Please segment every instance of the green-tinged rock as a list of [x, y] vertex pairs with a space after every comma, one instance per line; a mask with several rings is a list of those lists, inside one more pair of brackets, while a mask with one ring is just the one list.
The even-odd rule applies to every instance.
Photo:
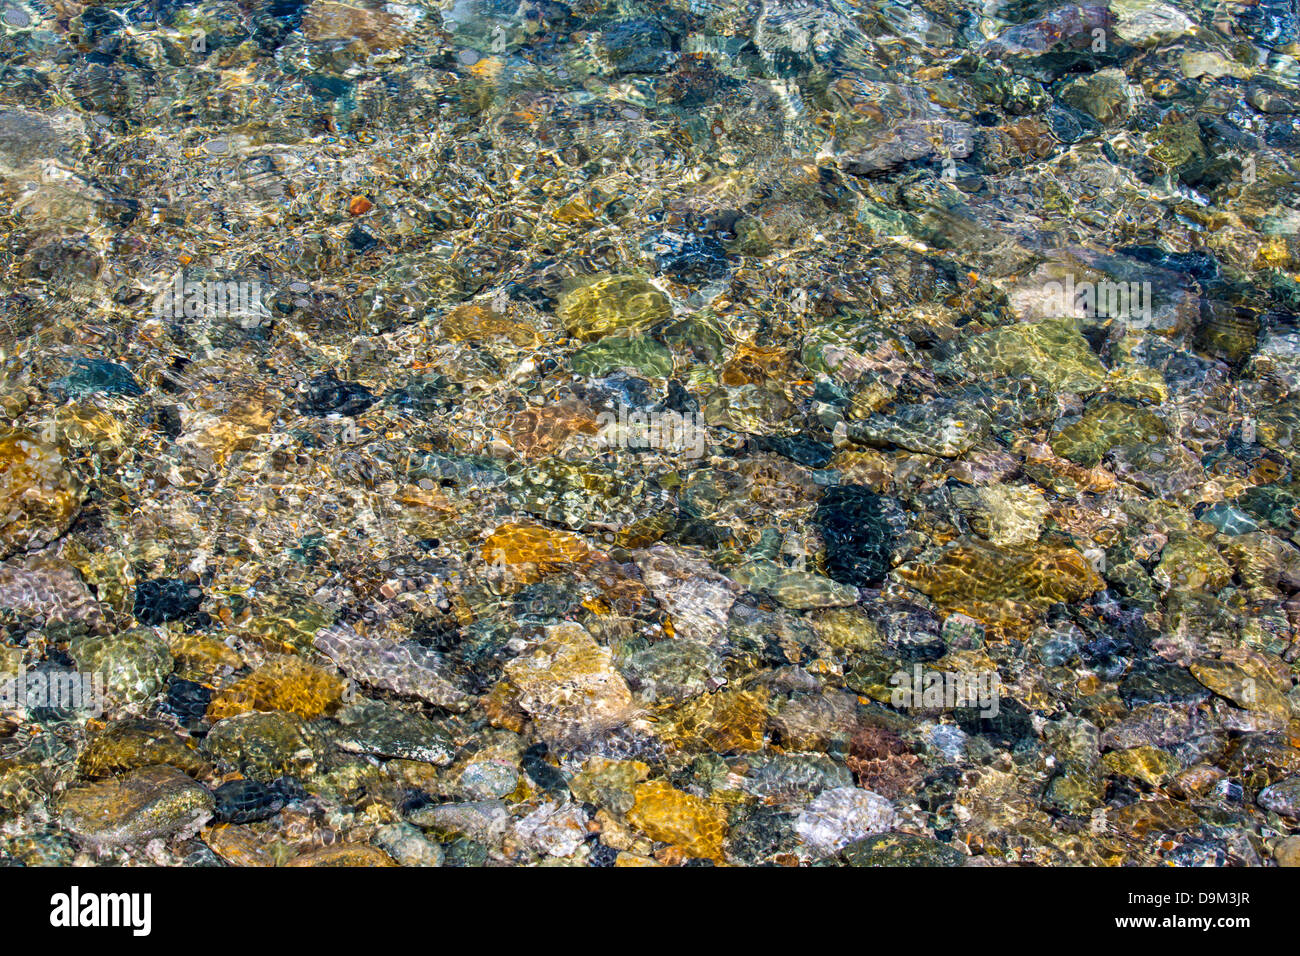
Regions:
[[316, 767], [316, 755], [308, 739], [302, 719], [286, 712], [255, 712], [226, 718], [213, 725], [204, 741], [203, 750], [214, 760], [233, 767], [252, 779], [267, 783], [281, 776], [308, 776]]
[[1086, 395], [1100, 388], [1106, 377], [1106, 370], [1080, 331], [1077, 320], [1070, 318], [1050, 318], [1032, 323], [1019, 323], [990, 330], [970, 340], [960, 360], [962, 367], [981, 380], [992, 377], [1026, 377], [1034, 379], [1052, 390]]
[[1051, 441], [1051, 448], [1056, 454], [1089, 468], [1098, 465], [1107, 451], [1116, 446], [1143, 443], [1155, 444], [1163, 442], [1167, 428], [1162, 417], [1152, 410], [1122, 402], [1098, 402], [1090, 406], [1079, 419], [1058, 428]]
[[765, 591], [786, 607], [799, 610], [854, 605], [859, 597], [857, 588], [836, 582], [825, 576], [805, 571], [789, 570], [771, 561], [760, 560], [750, 562], [733, 571], [731, 577], [741, 586], [754, 591]]
[[506, 802], [498, 800], [438, 804], [424, 806], [407, 813], [407, 819], [414, 825], [444, 837], [466, 837], [477, 842], [491, 845], [500, 843], [510, 825], [510, 815]]
[[135, 770], [123, 777], [69, 790], [59, 798], [56, 816], [58, 822], [76, 837], [93, 845], [114, 845], [144, 843], [153, 839], [194, 832], [211, 817], [214, 809], [213, 796], [208, 790], [174, 767], [155, 766]]
[[88, 635], [74, 638], [69, 644], [69, 653], [79, 670], [102, 675], [106, 695], [110, 703], [137, 710], [161, 691], [167, 676], [173, 669], [172, 656], [166, 644], [150, 629], [142, 628], [109, 635]]
[[1109, 68], [1073, 79], [1064, 85], [1059, 93], [1061, 101], [1082, 111], [1104, 125], [1111, 125], [1123, 121], [1133, 110], [1133, 93], [1122, 70]]
[[842, 856], [849, 865], [857, 867], [883, 866], [955, 867], [963, 865], [967, 857], [964, 853], [952, 846], [930, 838], [902, 832], [892, 832], [870, 836], [850, 844], [843, 849]]
[[1175, 534], [1161, 552], [1160, 562], [1152, 574], [1153, 580], [1163, 589], [1207, 590], [1213, 592], [1225, 587], [1231, 579], [1233, 572], [1229, 564], [1210, 543], [1190, 534]]
[[638, 333], [671, 316], [671, 306], [666, 296], [643, 278], [627, 275], [618, 275], [598, 280], [573, 290], [560, 297], [559, 315], [566, 329], [577, 339], [592, 341], [614, 333]]
[[1094, 770], [1071, 766], [1051, 780], [1044, 794], [1043, 803], [1045, 807], [1075, 816], [1087, 813], [1101, 804], [1105, 794], [1104, 779], [1100, 773]]
[[448, 732], [421, 714], [383, 703], [361, 702], [344, 707], [336, 716], [342, 727], [334, 736], [335, 745], [346, 752], [420, 761], [440, 765], [448, 764], [454, 756], [455, 746]]
[[630, 369], [644, 376], [666, 378], [671, 376], [674, 366], [672, 354], [665, 346], [651, 339], [642, 337], [626, 338], [611, 337], [585, 347], [574, 354], [570, 364], [576, 374], [592, 377], [600, 377], [619, 369]]
[[722, 683], [725, 672], [723, 661], [716, 651], [703, 644], [685, 640], [664, 640], [628, 656], [619, 664], [619, 668], [632, 690], [645, 700], [685, 700], [703, 693], [711, 687]]
[[636, 786], [648, 776], [650, 767], [638, 761], [614, 760], [597, 756], [588, 759], [580, 772], [571, 777], [570, 787], [576, 799], [625, 815], [634, 806]]
[[876, 446], [897, 445], [912, 451], [946, 457], [954, 457], [967, 451], [984, 437], [991, 424], [987, 415], [976, 406], [947, 399], [936, 399], [926, 403], [900, 406], [892, 414], [878, 414], [848, 425], [847, 437], [855, 443]]

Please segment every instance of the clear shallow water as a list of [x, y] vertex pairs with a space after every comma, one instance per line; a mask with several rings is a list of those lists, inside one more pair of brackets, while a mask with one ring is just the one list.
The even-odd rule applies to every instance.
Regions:
[[0, 711], [0, 853], [18, 863], [586, 865], [714, 863], [1261, 865], [1295, 860], [1300, 791], [1294, 743], [1296, 322], [1296, 14], [1288, 4], [1194, 5], [591, 3], [51, 5], [4, 0], [0, 13], [0, 151], [5, 264], [0, 312], [0, 651], [9, 681]]

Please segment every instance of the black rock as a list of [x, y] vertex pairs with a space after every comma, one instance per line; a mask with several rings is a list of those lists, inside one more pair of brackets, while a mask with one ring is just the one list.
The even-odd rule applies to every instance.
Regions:
[[813, 468], [821, 468], [828, 464], [834, 454], [834, 447], [829, 443], [796, 436], [754, 436], [749, 439], [749, 448], [755, 451], [768, 451], [790, 459], [800, 464]]
[[593, 867], [613, 867], [620, 851], [597, 841], [592, 843], [588, 857], [589, 865]]
[[725, 248], [717, 238], [686, 232], [664, 231], [647, 237], [642, 246], [654, 255], [657, 269], [662, 273], [669, 274], [683, 280], [707, 280], [721, 278], [727, 275], [730, 269]]
[[202, 603], [203, 595], [197, 584], [192, 584], [182, 579], [159, 578], [140, 582], [137, 586], [133, 610], [134, 617], [144, 625], [153, 626], [172, 620], [182, 619], [195, 613]]
[[673, 380], [668, 383], [667, 397], [663, 404], [666, 409], [685, 415], [693, 415], [699, 413], [699, 402], [680, 382]]
[[327, 371], [312, 378], [298, 401], [298, 409], [303, 414], [321, 416], [333, 414], [353, 416], [363, 411], [376, 401], [376, 397], [367, 389], [358, 383], [343, 381], [337, 378], [333, 371]]
[[1170, 704], [1175, 703], [1195, 703], [1209, 698], [1210, 693], [1187, 669], [1176, 664], [1162, 661], [1144, 661], [1135, 667], [1119, 684], [1118, 691], [1125, 704], [1131, 708], [1154, 703]]
[[924, 606], [904, 601], [873, 602], [863, 610], [881, 631], [890, 652], [906, 665], [939, 659], [949, 651], [943, 636], [943, 625], [938, 616]]
[[242, 779], [226, 783], [215, 790], [215, 816], [222, 822], [241, 824], [269, 818], [282, 810], [286, 804], [285, 798], [277, 789], [250, 779]]
[[521, 763], [523, 769], [530, 779], [542, 790], [553, 793], [567, 793], [569, 789], [566, 777], [559, 769], [545, 760], [548, 749], [543, 742], [530, 747], [524, 752]]
[[1169, 252], [1158, 246], [1152, 245], [1139, 245], [1121, 248], [1120, 252], [1140, 261], [1179, 273], [1189, 274], [1202, 283], [1212, 283], [1218, 280], [1220, 275], [1219, 263], [1213, 254], [1203, 251], [1180, 253]]
[[366, 252], [378, 245], [378, 240], [360, 227], [355, 227], [347, 234], [347, 240], [354, 250], [361, 252]]
[[169, 679], [164, 706], [184, 723], [197, 723], [204, 719], [211, 697], [211, 690], [201, 684], [172, 675]]
[[153, 421], [170, 440], [177, 440], [183, 433], [183, 424], [177, 405], [167, 405], [157, 409], [153, 417]]
[[897, 535], [902, 525], [902, 513], [895, 501], [876, 495], [864, 486], [838, 485], [829, 489], [820, 502], [814, 518], [827, 548], [826, 572], [834, 581], [861, 587], [870, 587], [880, 583], [889, 572]]
[[986, 717], [977, 708], [959, 708], [952, 713], [959, 727], [969, 735], [982, 735], [999, 748], [1010, 749], [1020, 741], [1034, 736], [1032, 716], [1024, 706], [1014, 699], [1004, 697], [999, 703], [998, 715]]

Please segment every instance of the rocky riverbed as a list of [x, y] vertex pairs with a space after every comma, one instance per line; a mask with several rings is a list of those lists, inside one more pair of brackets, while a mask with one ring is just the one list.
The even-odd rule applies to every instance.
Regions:
[[956, 0], [448, 0], [386, 4], [329, 0], [0, 0], [0, 861], [11, 864], [318, 865], [1300, 865], [1300, 481], [1300, 36], [1291, 2]]

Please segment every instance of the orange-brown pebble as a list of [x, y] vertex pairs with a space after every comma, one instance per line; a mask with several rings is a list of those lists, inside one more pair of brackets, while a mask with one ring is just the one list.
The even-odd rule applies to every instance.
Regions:
[[349, 213], [354, 216], [360, 216], [370, 211], [373, 207], [373, 204], [366, 196], [358, 195], [351, 198], [348, 208]]

